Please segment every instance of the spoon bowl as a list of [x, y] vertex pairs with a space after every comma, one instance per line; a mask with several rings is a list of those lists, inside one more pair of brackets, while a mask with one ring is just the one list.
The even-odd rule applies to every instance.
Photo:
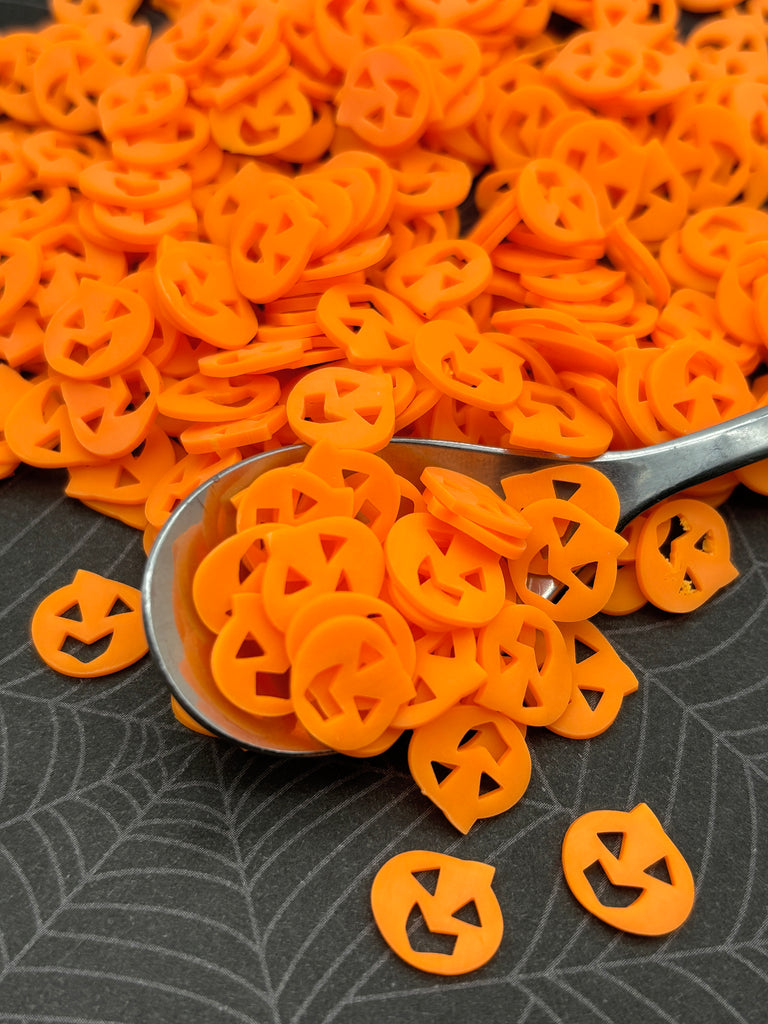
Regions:
[[[277, 754], [314, 755], [331, 752], [311, 736], [293, 715], [258, 719], [231, 704], [215, 686], [210, 667], [210, 656], [215, 636], [200, 620], [191, 597], [193, 575], [203, 557], [218, 543], [235, 532], [236, 510], [230, 499], [267, 470], [300, 462], [308, 449], [301, 444], [256, 456], [225, 470], [202, 485], [177, 507], [156, 539], [149, 556], [143, 580], [143, 610], [149, 646], [176, 700], [202, 727], [245, 748]], [[609, 452], [593, 460], [578, 460], [442, 441], [395, 439], [379, 454], [401, 475], [417, 486], [427, 466], [456, 470], [484, 482], [502, 496], [500, 481], [510, 475], [580, 461], [601, 470], [616, 487], [620, 501], [619, 531], [638, 513], [674, 492], [768, 456], [768, 408], [762, 408], [714, 427], [645, 449]]]

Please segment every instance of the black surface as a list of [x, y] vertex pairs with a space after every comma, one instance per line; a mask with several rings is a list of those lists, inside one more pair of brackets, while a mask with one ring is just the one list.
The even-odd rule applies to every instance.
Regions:
[[[396, 1024], [479, 1021], [489, 1024], [721, 1024], [764, 1024], [768, 992], [768, 501], [739, 491], [725, 508], [740, 578], [699, 613], [685, 620], [650, 611], [600, 623], [641, 680], [613, 728], [593, 741], [578, 744], [544, 732], [530, 737], [535, 766], [531, 786], [517, 808], [460, 836], [414, 788], [400, 748], [369, 762], [338, 757], [292, 760], [257, 756], [186, 731], [171, 717], [165, 687], [149, 659], [115, 676], [87, 682], [62, 678], [43, 666], [29, 643], [28, 625], [37, 602], [83, 567], [139, 586], [144, 559], [138, 534], [65, 498], [62, 475], [23, 468], [0, 489], [0, 1024], [187, 1024]], [[500, 953], [484, 968], [463, 978], [445, 979], [416, 972], [391, 955], [373, 926], [367, 898], [376, 868], [394, 853], [420, 847], [490, 862], [497, 869], [495, 886], [506, 922]], [[575, 816], [600, 807], [627, 810], [642, 800], [651, 805], [690, 864], [698, 887], [694, 913], [681, 929], [666, 939], [639, 939], [616, 932], [583, 912], [565, 888], [558, 860], [562, 835]], [[36, 5], [3, 3], [0, 14], [15, 24]]]

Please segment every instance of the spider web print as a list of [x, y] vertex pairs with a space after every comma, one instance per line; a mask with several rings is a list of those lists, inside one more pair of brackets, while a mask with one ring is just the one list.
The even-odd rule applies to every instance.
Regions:
[[[416, 790], [399, 747], [378, 758], [268, 758], [186, 731], [170, 715], [166, 688], [149, 659], [104, 680], [65, 680], [42, 665], [28, 641], [28, 619], [40, 599], [84, 568], [139, 586], [144, 561], [138, 534], [63, 497], [61, 474], [23, 470], [0, 486], [5, 531], [0, 547], [5, 641], [0, 663], [0, 1022], [95, 1024], [204, 1021], [213, 1024], [353, 1024], [464, 1020], [625, 1024], [763, 1021], [768, 987], [768, 742], [768, 527], [760, 499], [741, 494], [726, 508], [740, 578], [690, 619], [644, 610], [628, 618], [598, 621], [641, 682], [609, 732], [585, 744], [530, 730], [534, 769], [530, 788], [515, 809], [460, 836]], [[484, 969], [460, 978], [439, 978], [412, 970], [387, 949], [374, 927], [368, 901], [371, 881], [385, 859], [408, 849], [428, 849], [491, 863], [506, 926], [500, 951]], [[686, 858], [697, 882], [695, 910], [682, 928], [664, 939], [640, 939], [612, 930], [580, 909], [565, 886], [559, 860], [562, 837], [573, 819], [594, 808], [628, 809], [648, 802]]]

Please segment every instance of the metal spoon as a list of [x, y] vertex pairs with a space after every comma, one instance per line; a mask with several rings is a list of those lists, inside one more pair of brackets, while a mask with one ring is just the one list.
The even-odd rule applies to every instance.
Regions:
[[[200, 621], [191, 599], [192, 577], [203, 556], [222, 539], [235, 531], [235, 509], [229, 499], [267, 470], [302, 460], [307, 448], [299, 445], [260, 455], [227, 469], [201, 486], [177, 508], [160, 533], [150, 553], [143, 581], [143, 607], [146, 630], [151, 650], [178, 702], [204, 727], [247, 748], [273, 753], [310, 754], [327, 753], [290, 716], [261, 722], [230, 704], [218, 693], [209, 668], [213, 636]], [[615, 486], [620, 498], [619, 531], [638, 514], [670, 494], [768, 456], [768, 408], [762, 408], [711, 428], [644, 449], [612, 452], [584, 462], [601, 470]], [[501, 495], [500, 480], [510, 475], [581, 460], [532, 455], [451, 442], [395, 439], [380, 453], [400, 475], [418, 485], [422, 471], [429, 466], [454, 469], [481, 480]]]

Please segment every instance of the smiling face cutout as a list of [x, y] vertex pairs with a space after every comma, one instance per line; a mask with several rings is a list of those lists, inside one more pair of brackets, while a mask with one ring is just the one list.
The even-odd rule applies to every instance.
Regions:
[[494, 955], [500, 944], [503, 932], [503, 921], [500, 907], [491, 886], [495, 868], [487, 864], [460, 859], [435, 852], [416, 850], [402, 853], [386, 862], [375, 877], [371, 891], [371, 904], [375, 920], [384, 939], [397, 955], [413, 966], [428, 972], [445, 975], [461, 975], [482, 966]]
[[79, 570], [71, 583], [49, 594], [36, 609], [31, 625], [32, 641], [41, 658], [56, 671], [72, 677], [92, 678], [118, 671], [134, 663], [146, 654], [148, 647], [143, 627], [140, 590], [84, 570]]
[[576, 899], [590, 912], [610, 925], [638, 935], [656, 936], [667, 934], [681, 925], [691, 913], [695, 894], [693, 877], [684, 857], [666, 834], [662, 825], [648, 806], [642, 802], [629, 812], [602, 810], [587, 813], [572, 823], [563, 840], [562, 861], [566, 881]]

